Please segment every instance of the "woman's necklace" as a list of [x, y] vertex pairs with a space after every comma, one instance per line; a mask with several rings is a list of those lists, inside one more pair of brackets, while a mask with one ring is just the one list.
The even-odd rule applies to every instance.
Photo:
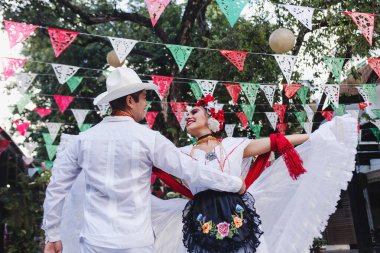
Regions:
[[[194, 149], [194, 147], [203, 143], [205, 143], [209, 141], [213, 141], [213, 140], [217, 141], [217, 137], [216, 139], [212, 134], [207, 134], [198, 138], [196, 143], [194, 145], [191, 151], [190, 155], [192, 156]], [[214, 151], [215, 149], [214, 147], [213, 151], [206, 152], [205, 157], [206, 160], [211, 161], [215, 159], [217, 159], [217, 157]], [[219, 146], [219, 143], [218, 144]]]

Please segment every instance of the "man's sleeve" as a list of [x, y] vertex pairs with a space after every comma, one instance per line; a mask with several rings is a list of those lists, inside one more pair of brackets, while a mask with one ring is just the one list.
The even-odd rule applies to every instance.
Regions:
[[179, 178], [183, 179], [190, 184], [194, 186], [205, 186], [210, 189], [231, 192], [238, 192], [242, 185], [242, 180], [238, 177], [229, 175], [217, 169], [207, 167], [203, 164], [193, 159], [189, 156], [183, 153], [172, 143], [161, 134], [157, 133], [155, 139], [152, 162], [157, 167]]
[[42, 229], [45, 230], [46, 241], [53, 242], [60, 240], [60, 224], [64, 202], [66, 196], [70, 190], [76, 178], [81, 170], [78, 163], [80, 144], [79, 136], [75, 136], [65, 144], [65, 147], [59, 147], [63, 149], [57, 152], [57, 156], [53, 166], [51, 179], [46, 191], [46, 195], [43, 207], [44, 209], [44, 215]]

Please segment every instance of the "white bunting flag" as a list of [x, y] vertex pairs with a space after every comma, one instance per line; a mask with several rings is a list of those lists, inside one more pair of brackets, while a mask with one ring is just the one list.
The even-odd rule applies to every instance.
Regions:
[[340, 86], [338, 85], [330, 85], [332, 84], [324, 86], [326, 87], [324, 91], [326, 95], [330, 102], [334, 104], [334, 106], [338, 108], [339, 106], [339, 100]]
[[100, 111], [101, 116], [102, 116], [106, 115], [108, 110], [110, 106], [108, 103], [106, 104], [101, 104], [97, 105], [97, 106]]
[[288, 84], [291, 84], [291, 77], [293, 70], [294, 65], [297, 59], [297, 57], [295, 56], [279, 54], [275, 54], [272, 56], [274, 56], [282, 72], [286, 79]]
[[186, 122], [187, 114], [187, 112], [183, 112], [183, 114], [180, 124], [180, 126], [183, 132], [185, 129], [187, 120]]
[[32, 154], [38, 146], [38, 143], [34, 142], [27, 142], [23, 144], [25, 145], [24, 146], [28, 153], [27, 155], [30, 157], [32, 156]]
[[200, 89], [201, 89], [203, 95], [206, 96], [210, 94], [211, 95], [213, 95], [216, 85], [218, 82], [219, 81], [209, 80], [195, 80], [198, 84]]
[[77, 122], [78, 128], [80, 128], [82, 126], [85, 119], [89, 111], [90, 110], [84, 109], [72, 109], [72, 112]]
[[311, 122], [313, 121], [314, 113], [314, 112], [309, 105], [305, 105], [303, 106], [305, 111], [307, 115], [308, 121]]
[[362, 87], [356, 87], [359, 93], [362, 97], [363, 98], [365, 103], [369, 103], [373, 101], [370, 101], [370, 97], [367, 91], [367, 90]]
[[29, 168], [28, 171], [28, 176], [31, 177], [39, 170], [36, 168]]
[[113, 47], [113, 48], [117, 55], [119, 59], [120, 63], [122, 63], [129, 54], [134, 47], [135, 45], [138, 41], [134, 40], [120, 38], [112, 37], [108, 37]]
[[310, 135], [312, 132], [312, 130], [313, 122], [305, 122], [303, 127], [304, 127], [306, 133]]
[[263, 91], [271, 107], [273, 106], [273, 104], [274, 94], [277, 86], [275, 85], [260, 85], [261, 90]]
[[232, 137], [234, 132], [235, 126], [236, 128], [236, 124], [225, 124], [225, 131], [228, 137]]
[[286, 8], [294, 17], [306, 27], [310, 30], [312, 30], [312, 21], [314, 10], [314, 8], [308, 7], [298, 6], [286, 4], [282, 5], [280, 5]]
[[62, 123], [58, 123], [48, 122], [46, 123], [46, 127], [47, 127], [51, 137], [52, 142], [54, 142], [54, 140], [55, 140], [62, 125]]
[[265, 112], [266, 115], [273, 129], [276, 130], [276, 127], [278, 118], [278, 114], [275, 112]]
[[38, 74], [21, 73], [16, 76], [17, 84], [18, 91], [22, 94], [25, 94], [26, 92], [33, 82], [37, 75]]
[[60, 84], [63, 84], [67, 82], [79, 69], [79, 67], [68, 65], [56, 64], [52, 64], [53, 69]]

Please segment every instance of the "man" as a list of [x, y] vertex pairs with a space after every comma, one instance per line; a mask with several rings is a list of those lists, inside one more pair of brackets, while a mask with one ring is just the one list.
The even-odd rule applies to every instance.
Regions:
[[217, 170], [208, 168], [182, 153], [168, 140], [159, 133], [137, 123], [143, 119], [147, 105], [146, 98], [146, 90], [156, 90], [157, 86], [142, 82], [136, 73], [132, 69], [121, 67], [113, 71], [107, 79], [107, 91], [95, 98], [94, 104], [110, 103], [113, 116], [106, 117], [101, 123], [82, 133], [66, 147], [62, 154], [55, 160], [51, 181], [47, 189], [44, 205], [44, 215], [43, 228], [46, 233], [46, 240], [45, 253], [62, 252], [62, 246], [60, 232], [60, 223], [64, 201], [67, 194], [79, 173], [83, 170], [85, 177], [86, 188], [84, 208], [84, 222], [80, 237], [81, 252], [124, 253], [137, 253], [153, 252], [153, 244], [154, 240], [151, 223], [150, 183], [152, 166], [163, 168], [168, 172], [193, 184], [206, 185], [211, 189], [243, 193], [245, 189], [245, 185], [240, 178], [229, 176]]

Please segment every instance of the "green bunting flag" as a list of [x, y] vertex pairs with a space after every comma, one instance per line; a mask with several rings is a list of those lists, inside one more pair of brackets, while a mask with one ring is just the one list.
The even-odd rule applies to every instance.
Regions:
[[380, 109], [372, 109], [372, 111], [380, 120]]
[[298, 112], [294, 112], [294, 116], [295, 114], [297, 121], [302, 125], [300, 126], [304, 127], [304, 124], [306, 120], [307, 114], [306, 112], [302, 111]]
[[369, 98], [370, 102], [375, 103], [377, 100], [376, 88], [376, 84], [364, 84], [362, 87], [364, 91], [365, 91]]
[[255, 102], [260, 85], [258, 84], [244, 82], [240, 82], [242, 83], [239, 83], [243, 91], [249, 102], [252, 106], [256, 103]]
[[48, 154], [49, 160], [52, 161], [57, 151], [58, 146], [56, 145], [46, 145], [46, 149]]
[[48, 169], [52, 169], [53, 167], [54, 162], [52, 161], [45, 160], [44, 163], [46, 168]]
[[169, 49], [173, 56], [178, 66], [180, 71], [183, 69], [193, 49], [192, 47], [176, 45], [166, 44], [166, 47]]
[[377, 128], [370, 128], [370, 129], [375, 137], [378, 143], [379, 141], [380, 143], [380, 130]]
[[42, 135], [46, 145], [52, 145], [54, 141], [55, 140], [52, 140], [50, 133], [42, 133]]
[[260, 133], [261, 131], [262, 125], [257, 124], [253, 124], [249, 123], [249, 125], [252, 130], [254, 134], [257, 139], [261, 137]]
[[297, 94], [301, 101], [304, 106], [307, 102], [307, 97], [309, 90], [309, 88], [305, 86], [302, 86], [297, 92]]
[[242, 104], [241, 106], [242, 110], [245, 114], [248, 120], [248, 122], [252, 121], [256, 105], [255, 107], [255, 105], [247, 104]]
[[328, 67], [332, 74], [336, 82], [336, 83], [340, 83], [340, 79], [344, 62], [345, 59], [343, 58], [327, 57], [323, 57], [323, 59], [325, 63]]
[[331, 106], [333, 109], [335, 113], [335, 116], [341, 116], [345, 114], [345, 105], [343, 104], [339, 104], [339, 107], [337, 107], [333, 104], [331, 104]]
[[83, 77], [78, 76], [74, 76], [72, 77], [66, 82], [68, 86], [69, 87], [71, 92], [75, 91], [75, 90], [79, 85], [82, 82], [83, 78]]
[[22, 113], [24, 110], [26, 105], [28, 105], [31, 101], [31, 95], [29, 94], [25, 94], [17, 103], [16, 105], [19, 113]]
[[216, 0], [221, 10], [225, 15], [231, 27], [233, 27], [238, 19], [242, 11], [247, 4], [248, 4], [249, 0]]
[[189, 83], [189, 84], [194, 95], [197, 101], [198, 100], [202, 98], [202, 92], [197, 82], [196, 81], [192, 81], [190, 82]]
[[82, 124], [81, 128], [80, 126], [80, 131], [83, 132], [87, 130], [93, 126], [93, 124], [85, 123], [86, 124]]

